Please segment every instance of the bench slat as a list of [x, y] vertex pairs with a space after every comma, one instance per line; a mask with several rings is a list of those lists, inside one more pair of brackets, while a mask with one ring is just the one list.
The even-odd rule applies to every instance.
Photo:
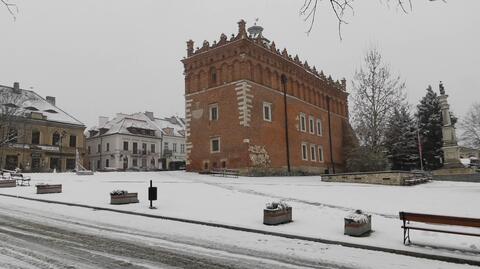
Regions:
[[455, 234], [471, 236], [475, 236], [480, 237], [480, 234], [470, 233], [460, 232], [456, 231], [452, 231], [435, 229], [423, 228], [411, 226], [402, 226], [402, 228], [410, 229], [414, 230], [418, 230], [436, 232], [447, 233], [451, 234]]
[[468, 218], [448, 216], [424, 214], [405, 212], [400, 212], [399, 215], [401, 220], [419, 222], [433, 224], [440, 224], [460, 226], [480, 228], [480, 219], [472, 218]]

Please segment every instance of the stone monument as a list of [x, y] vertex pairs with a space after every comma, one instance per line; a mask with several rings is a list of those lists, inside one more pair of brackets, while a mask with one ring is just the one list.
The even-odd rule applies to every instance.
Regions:
[[442, 169], [436, 170], [434, 174], [440, 175], [457, 174], [470, 174], [474, 172], [472, 169], [464, 167], [460, 160], [460, 147], [458, 146], [455, 128], [452, 124], [448, 101], [448, 95], [446, 95], [444, 86], [440, 81], [439, 87], [440, 93], [439, 100], [442, 116], [442, 138], [443, 144], [442, 148], [444, 155], [444, 164]]

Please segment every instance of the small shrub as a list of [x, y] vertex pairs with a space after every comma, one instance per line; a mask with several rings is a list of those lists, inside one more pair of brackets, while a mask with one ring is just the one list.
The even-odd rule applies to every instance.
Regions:
[[128, 193], [128, 191], [124, 190], [115, 190], [111, 192], [110, 191], [110, 195], [114, 196], [119, 195], [124, 195]]

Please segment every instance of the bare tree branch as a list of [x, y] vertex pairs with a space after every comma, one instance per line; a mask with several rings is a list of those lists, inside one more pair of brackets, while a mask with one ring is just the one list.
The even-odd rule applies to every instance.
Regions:
[[[329, 5], [331, 10], [334, 14], [338, 22], [338, 32], [340, 40], [342, 40], [341, 29], [342, 24], [349, 24], [345, 19], [346, 12], [351, 11], [354, 16], [354, 9], [352, 5], [355, 0], [328, 0]], [[317, 8], [319, 8], [319, 2], [323, 0], [305, 0], [299, 11], [301, 17], [304, 17], [304, 21], [309, 21], [309, 29], [305, 32], [309, 35], [312, 30], [314, 25], [317, 12]], [[413, 10], [413, 5], [411, 0], [385, 0], [386, 2], [395, 1], [402, 12], [407, 13]], [[446, 2], [446, 0], [428, 0], [429, 2], [440, 1]]]
[[0, 3], [4, 4], [4, 5], [8, 11], [12, 16], [15, 21], [16, 19], [16, 15], [14, 15], [20, 13], [17, 5], [13, 3], [8, 0], [0, 0]]

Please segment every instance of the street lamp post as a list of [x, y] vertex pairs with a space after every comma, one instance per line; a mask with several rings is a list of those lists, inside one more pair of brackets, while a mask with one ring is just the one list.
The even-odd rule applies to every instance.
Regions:
[[287, 170], [290, 175], [291, 169], [290, 162], [289, 145], [288, 126], [288, 121], [287, 102], [287, 81], [288, 81], [287, 77], [283, 74], [281, 76], [281, 82], [283, 86], [284, 104], [284, 112], [285, 136], [286, 142], [285, 140], [286, 146], [286, 150]]

